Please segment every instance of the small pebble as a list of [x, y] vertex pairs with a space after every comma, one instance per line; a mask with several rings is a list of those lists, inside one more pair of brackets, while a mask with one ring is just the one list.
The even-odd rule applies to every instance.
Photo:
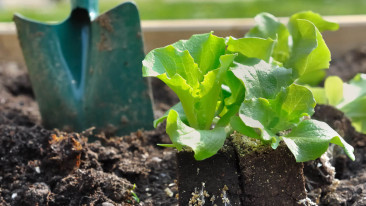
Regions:
[[103, 202], [102, 205], [103, 206], [115, 206], [111, 203], [107, 202]]
[[13, 193], [11, 197], [13, 199], [15, 199], [17, 197], [17, 193]]
[[40, 174], [41, 172], [39, 167], [38, 166], [34, 168], [37, 173]]
[[159, 163], [163, 160], [162, 159], [158, 157], [155, 157], [151, 158], [151, 162], [152, 161]]
[[165, 188], [164, 190], [167, 196], [172, 197], [173, 197], [174, 193], [168, 188]]

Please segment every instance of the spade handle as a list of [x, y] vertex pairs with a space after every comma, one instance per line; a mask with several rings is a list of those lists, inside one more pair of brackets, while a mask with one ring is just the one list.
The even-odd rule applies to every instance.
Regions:
[[71, 6], [72, 10], [78, 9], [83, 9], [87, 10], [92, 21], [94, 19], [98, 16], [99, 7], [98, 9], [98, 0], [71, 0]]

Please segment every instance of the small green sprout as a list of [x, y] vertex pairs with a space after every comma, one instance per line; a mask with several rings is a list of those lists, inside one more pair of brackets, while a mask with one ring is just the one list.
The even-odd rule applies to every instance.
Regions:
[[136, 184], [134, 184], [132, 189], [130, 191], [134, 200], [138, 203], [140, 202], [140, 200], [136, 193], [134, 191], [136, 187]]

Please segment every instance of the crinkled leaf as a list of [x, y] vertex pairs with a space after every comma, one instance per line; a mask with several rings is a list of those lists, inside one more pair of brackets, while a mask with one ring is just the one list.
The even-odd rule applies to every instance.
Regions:
[[331, 59], [330, 51], [326, 45], [321, 34], [317, 28], [313, 23], [308, 20], [300, 19], [296, 19], [294, 20], [290, 20], [289, 25], [290, 31], [292, 38], [293, 43], [291, 52], [289, 60], [285, 63], [285, 67], [294, 69], [296, 72], [298, 78], [305, 74], [318, 70], [325, 69], [329, 68], [329, 63]]
[[159, 48], [152, 51], [147, 55], [143, 61], [143, 76], [146, 77], [150, 76], [155, 77], [165, 74], [167, 78], [174, 78], [174, 76], [179, 76], [186, 81], [186, 84], [193, 88], [198, 87], [203, 78], [204, 74], [200, 70], [187, 50], [183, 51], [178, 50], [171, 45], [163, 48]]
[[325, 81], [324, 86], [326, 98], [327, 98], [330, 105], [337, 105], [343, 98], [343, 81], [337, 76], [329, 76]]
[[234, 53], [238, 53], [245, 56], [245, 57], [262, 59], [263, 60], [267, 62], [269, 62], [275, 43], [272, 39], [268, 38], [267, 39], [257, 38], [247, 38], [233, 39], [231, 36], [227, 44], [227, 50], [230, 52]]
[[190, 126], [199, 129], [209, 129], [211, 126], [213, 118], [214, 118], [217, 106], [217, 102], [221, 93], [221, 87], [223, 79], [222, 79], [236, 55], [228, 54], [229, 55], [224, 55], [219, 58], [221, 63], [219, 68], [215, 70], [211, 71], [206, 75], [205, 74], [204, 80], [201, 84], [198, 90], [194, 91], [190, 94], [194, 97], [194, 103], [188, 102], [189, 105], [185, 106], [185, 102], [181, 99], [182, 104], [187, 117], [189, 121], [188, 115], [185, 108], [188, 107], [193, 106], [192, 114], [198, 121], [198, 125], [192, 125], [190, 120]]
[[293, 81], [291, 77], [292, 75], [292, 71], [288, 69], [267, 63], [263, 61], [258, 60], [253, 65], [236, 64], [232, 71], [237, 78], [243, 83], [246, 89], [246, 94], [245, 99], [260, 98], [258, 97], [269, 99], [274, 98], [281, 89], [281, 88], [289, 86]]
[[[239, 115], [243, 121], [246, 125], [250, 127], [252, 126], [256, 128], [261, 128], [254, 124], [254, 120], [260, 122], [261, 126], [262, 124], [264, 129], [265, 128], [271, 129], [270, 126], [272, 122], [273, 119], [276, 115], [272, 109], [270, 103], [267, 99], [261, 98], [254, 98], [246, 100], [242, 103], [242, 104], [239, 111]], [[251, 121], [246, 122], [243, 120], [247, 119]]]
[[267, 131], [270, 131], [274, 134], [286, 130], [290, 129], [294, 127], [301, 121], [304, 116], [310, 116], [314, 113], [315, 101], [310, 90], [303, 86], [293, 84], [278, 93], [278, 95], [273, 99], [268, 100], [263, 98], [245, 100], [241, 106], [239, 113], [244, 123], [248, 126], [252, 126], [247, 123], [243, 117], [244, 116], [249, 119], [252, 119], [260, 122]]
[[215, 36], [210, 33], [202, 35], [195, 35], [186, 41], [181, 41], [169, 46], [151, 51], [145, 58], [143, 62], [143, 76], [156, 76], [168, 85], [177, 95], [181, 102], [188, 121], [191, 127], [199, 129], [209, 129], [212, 123], [216, 111], [217, 102], [221, 93], [221, 86], [223, 77], [235, 58], [235, 54], [222, 55], [222, 50], [226, 47], [224, 39]]
[[282, 137], [287, 146], [295, 157], [297, 162], [303, 162], [316, 159], [325, 153], [330, 143], [336, 144], [342, 147], [347, 155], [353, 160], [355, 159], [353, 152], [354, 150], [352, 146], [345, 142], [341, 136], [326, 124], [326, 123], [314, 120], [304, 120], [286, 136]]
[[288, 29], [277, 19], [273, 15], [266, 13], [262, 13], [256, 16], [257, 25], [246, 34], [246, 37], [270, 38], [275, 40], [275, 45], [271, 56], [278, 65], [283, 65], [287, 68], [291, 68], [295, 70], [294, 75], [295, 78], [300, 78], [297, 82], [305, 84], [316, 85], [325, 78], [325, 71], [322, 70], [329, 68], [330, 53], [320, 33], [326, 30], [337, 30], [339, 26], [338, 24], [324, 20], [319, 14], [308, 11], [295, 14], [291, 17], [288, 25]]
[[268, 13], [259, 13], [255, 18], [257, 25], [250, 30], [246, 35], [246, 37], [257, 37], [266, 39], [269, 38], [276, 40], [272, 55], [274, 59], [280, 62], [284, 62], [288, 59], [289, 55], [289, 46], [288, 42], [289, 34], [288, 30], [285, 25], [280, 22], [277, 18], [272, 15]]
[[204, 74], [213, 69], [217, 68], [220, 64], [219, 59], [221, 55], [225, 54], [225, 50], [226, 46], [225, 43], [225, 39], [212, 35], [212, 32], [210, 33], [194, 35], [188, 40], [181, 40], [173, 44], [172, 46], [177, 49], [181, 51], [188, 50], [189, 54], [193, 57], [194, 61], [198, 66], [202, 72]]
[[186, 125], [181, 121], [177, 112], [172, 109], [168, 114], [166, 131], [172, 141], [172, 145], [161, 145], [164, 146], [173, 146], [180, 150], [181, 150], [185, 147], [191, 148], [194, 152], [194, 156], [196, 160], [203, 160], [212, 156], [217, 153], [219, 149], [223, 146], [226, 138], [226, 133], [224, 127], [218, 127], [211, 130], [197, 130], [193, 128]]
[[279, 93], [274, 100], [269, 100], [271, 106], [276, 115], [273, 119], [277, 121], [276, 125], [273, 121], [275, 131], [279, 131], [286, 130], [293, 126], [294, 126], [300, 122], [304, 116], [311, 116], [314, 112], [314, 108], [316, 103], [310, 90], [306, 87], [299, 85], [293, 84], [288, 87]]

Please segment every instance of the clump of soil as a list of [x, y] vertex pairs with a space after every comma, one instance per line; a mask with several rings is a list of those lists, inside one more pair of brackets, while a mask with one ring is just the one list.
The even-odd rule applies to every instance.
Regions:
[[189, 151], [182, 151], [177, 154], [178, 177], [179, 199], [179, 205], [223, 205], [223, 203], [227, 203], [227, 205], [241, 205], [241, 198], [242, 194], [240, 186], [240, 174], [238, 174], [238, 161], [236, 157], [235, 150], [231, 143], [227, 140], [223, 149], [222, 149], [215, 155], [207, 159], [201, 161], [197, 161], [194, 159], [193, 152]]
[[281, 145], [275, 150], [269, 147], [265, 150], [258, 152], [253, 152], [241, 158], [240, 159], [239, 165], [241, 169], [241, 177], [245, 195], [243, 202], [243, 205], [299, 205], [299, 202], [306, 198], [305, 187], [305, 183], [303, 171], [303, 163], [296, 163], [294, 156], [285, 145]]

